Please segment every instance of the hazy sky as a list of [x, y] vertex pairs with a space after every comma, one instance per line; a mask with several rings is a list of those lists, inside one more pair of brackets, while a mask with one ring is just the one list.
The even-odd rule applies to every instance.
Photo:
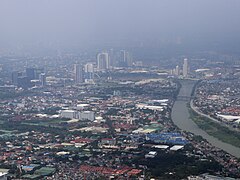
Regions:
[[3, 48], [6, 44], [45, 43], [56, 44], [58, 43], [68, 45], [78, 44], [84, 46], [84, 44], [105, 43], [123, 41], [129, 41], [129, 43], [136, 41], [147, 41], [156, 40], [164, 42], [172, 41], [176, 43], [182, 43], [186, 39], [213, 39], [222, 38], [228, 40], [234, 37], [240, 38], [240, 0], [0, 0], [0, 43]]

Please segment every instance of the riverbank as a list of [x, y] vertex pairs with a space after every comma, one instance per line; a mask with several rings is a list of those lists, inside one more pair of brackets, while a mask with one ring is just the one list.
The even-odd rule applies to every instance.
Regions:
[[224, 142], [240, 148], [240, 133], [235, 131], [231, 131], [228, 127], [224, 126], [223, 126], [217, 122], [214, 121], [208, 118], [201, 115], [200, 115], [191, 108], [189, 108], [190, 117], [199, 127], [210, 135]]
[[[223, 150], [232, 155], [236, 157], [240, 157], [240, 148], [237, 147], [227, 143], [221, 141], [217, 138], [210, 135], [199, 127], [194, 121], [190, 118], [189, 107], [188, 108], [189, 101], [185, 100], [176, 100], [172, 109], [172, 113], [171, 114], [172, 120], [176, 126], [178, 126], [181, 130], [193, 133], [193, 134], [201, 136], [214, 146]], [[192, 93], [192, 89], [193, 89], [196, 82], [196, 81], [185, 80], [181, 80], [180, 82], [181, 84], [181, 88], [179, 93], [178, 96], [190, 97]]]

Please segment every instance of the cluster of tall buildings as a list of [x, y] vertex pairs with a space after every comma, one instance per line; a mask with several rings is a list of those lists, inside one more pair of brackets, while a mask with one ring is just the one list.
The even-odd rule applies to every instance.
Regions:
[[129, 52], [128, 52], [124, 50], [120, 51], [120, 53], [119, 66], [124, 67], [131, 67], [133, 65], [132, 58]]
[[46, 75], [43, 68], [25, 68], [27, 69], [23, 72], [15, 71], [12, 72], [12, 84], [25, 89], [25, 88], [29, 88], [35, 86], [35, 85], [44, 86], [46, 85]]
[[177, 76], [181, 75], [185, 78], [187, 78], [189, 75], [189, 70], [190, 72], [189, 66], [188, 59], [186, 58], [183, 60], [182, 71], [178, 65], [174, 68], [176, 69], [173, 69], [172, 74], [173, 74]]
[[97, 54], [96, 59], [96, 64], [92, 63], [86, 63], [85, 65], [79, 64], [74, 64], [74, 80], [76, 84], [87, 82], [93, 82], [95, 73], [98, 72], [104, 72], [112, 68], [117, 67], [131, 67], [133, 64], [132, 58], [129, 52], [123, 50], [116, 52], [115, 52], [112, 50], [108, 51], [110, 52], [101, 52]]
[[92, 83], [94, 79], [94, 64], [92, 63], [88, 63], [83, 66], [82, 64], [74, 64], [74, 78], [75, 84], [78, 84], [86, 82], [88, 83]]
[[[99, 77], [99, 73], [100, 74], [115, 68], [116, 67], [121, 67], [125, 68], [133, 66], [133, 64], [132, 57], [128, 51], [124, 50], [114, 51], [116, 50], [111, 49], [111, 50], [98, 53], [95, 60], [93, 62], [89, 62], [85, 64], [81, 63], [77, 63], [73, 65], [73, 70], [74, 71], [70, 70], [70, 74], [73, 74], [74, 83], [76, 84], [87, 83], [93, 83], [95, 77]], [[26, 68], [24, 72], [17, 71], [13, 71], [12, 74], [12, 84], [18, 87], [24, 88], [25, 89], [30, 88], [36, 86], [40, 87], [41, 86], [46, 86], [46, 73], [45, 73], [43, 68], [36, 68], [30, 67], [32, 68]], [[55, 81], [61, 81], [60, 77]], [[70, 68], [66, 68], [68, 72]], [[69, 76], [69, 78], [71, 78], [72, 79], [73, 78]]]
[[112, 50], [109, 51], [111, 52], [103, 52], [98, 54], [97, 57], [97, 66], [99, 71], [107, 70], [107, 69], [115, 67], [131, 67], [133, 64], [132, 57], [129, 52], [125, 50], [120, 50], [122, 51], [115, 52]]

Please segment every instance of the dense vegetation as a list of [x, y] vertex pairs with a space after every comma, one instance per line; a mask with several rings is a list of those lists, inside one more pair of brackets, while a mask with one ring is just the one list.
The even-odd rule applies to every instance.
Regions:
[[197, 113], [190, 109], [190, 111], [189, 109], [191, 119], [202, 129], [208, 133], [210, 135], [215, 137], [224, 142], [228, 143], [237, 147], [240, 147], [240, 133], [235, 131], [231, 131], [230, 129], [219, 124], [205, 117], [203, 117], [197, 114]]
[[185, 155], [179, 152], [180, 153], [167, 153], [163, 152], [158, 154], [156, 158], [150, 159], [146, 159], [144, 158], [140, 159], [136, 159], [136, 164], [146, 165], [149, 169], [150, 170], [152, 175], [161, 179], [181, 179], [185, 178], [189, 175], [195, 175], [204, 173], [208, 172], [211, 173], [215, 172], [220, 171], [222, 167], [216, 161], [212, 160], [206, 160], [202, 161], [196, 158], [188, 157]]

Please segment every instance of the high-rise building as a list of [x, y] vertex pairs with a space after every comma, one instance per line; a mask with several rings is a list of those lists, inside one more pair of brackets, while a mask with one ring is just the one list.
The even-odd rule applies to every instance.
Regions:
[[17, 85], [18, 85], [18, 78], [21, 76], [19, 72], [18, 71], [14, 71], [13, 73], [12, 71], [12, 84]]
[[102, 53], [99, 53], [97, 56], [97, 64], [98, 70], [102, 71], [103, 70], [109, 69], [109, 57], [108, 53], [104, 53], [106, 52]]
[[93, 74], [94, 70], [94, 65], [92, 63], [89, 63], [85, 64], [85, 69], [84, 67], [85, 72], [92, 72]]
[[180, 73], [179, 70], [179, 66], [177, 65], [175, 69], [175, 74], [177, 77]]
[[46, 86], [46, 74], [45, 73], [41, 73], [39, 76], [41, 77], [39, 77], [40, 79], [41, 85], [42, 87]]
[[35, 68], [35, 79], [40, 79], [40, 75], [42, 74], [45, 74], [44, 68]]
[[183, 64], [183, 77], [188, 77], [188, 68], [189, 70], [188, 64], [188, 60], [189, 59], [185, 58]]
[[18, 77], [18, 78], [17, 82], [18, 80], [18, 85], [17, 86], [22, 88], [25, 89], [29, 88], [33, 86], [33, 84], [29, 79], [29, 77], [25, 76], [22, 76]]
[[124, 50], [121, 50], [120, 53], [120, 58], [119, 65], [123, 67], [129, 67], [133, 65], [132, 59], [130, 53]]
[[[12, 72], [12, 84], [16, 85], [17, 86], [25, 89], [29, 88], [33, 86], [33, 83], [31, 81], [33, 77], [32, 71], [28, 71], [28, 75], [30, 76], [26, 76], [25, 73], [16, 71]], [[26, 73], [27, 75], [27, 71], [26, 69]]]
[[35, 68], [26, 68], [26, 75], [29, 80], [34, 80], [36, 77], [36, 72]]
[[85, 75], [85, 79], [93, 79], [94, 73], [94, 65], [91, 63], [87, 63], [87, 65], [86, 63], [84, 67]]
[[109, 52], [109, 66], [111, 67], [115, 67], [117, 64], [116, 59], [116, 55], [114, 49], [110, 49]]
[[130, 67], [134, 64], [133, 63], [132, 57], [128, 51], [127, 53], [127, 59], [126, 63], [127, 61], [127, 66]]
[[119, 65], [124, 67], [127, 66], [126, 61], [126, 51], [125, 50], [121, 50], [120, 53]]
[[82, 65], [78, 64], [74, 64], [74, 79], [76, 84], [83, 83], [84, 82], [84, 78], [83, 69]]

